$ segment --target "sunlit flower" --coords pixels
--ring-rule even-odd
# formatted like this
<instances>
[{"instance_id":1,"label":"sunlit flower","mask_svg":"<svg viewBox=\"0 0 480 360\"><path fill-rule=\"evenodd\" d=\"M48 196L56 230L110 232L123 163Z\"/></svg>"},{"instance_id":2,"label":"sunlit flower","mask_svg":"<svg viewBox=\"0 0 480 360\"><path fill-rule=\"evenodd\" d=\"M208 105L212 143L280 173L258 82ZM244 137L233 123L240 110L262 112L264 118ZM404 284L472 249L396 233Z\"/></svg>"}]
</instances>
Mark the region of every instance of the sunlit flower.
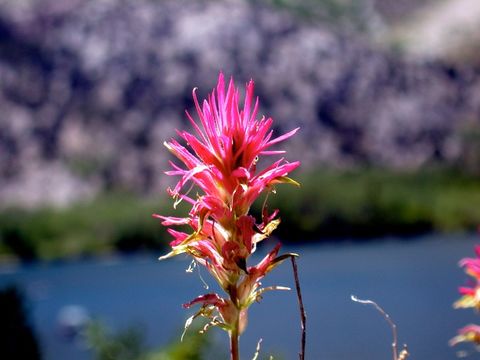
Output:
<instances>
[{"instance_id":1,"label":"sunlit flower","mask_svg":"<svg viewBox=\"0 0 480 360\"><path fill-rule=\"evenodd\" d=\"M220 74L217 87L203 103L201 108L194 89L193 96L200 122L200 126L187 114L196 134L195 135L185 131L177 133L187 142L189 150L174 139L164 144L187 168L183 169L172 163L173 170L166 174L182 176L180 180L171 192L172 196L188 200L196 205L195 212L200 215L204 210L221 223L230 220L232 214L238 216L245 215L253 202L266 188L275 183L292 181L284 177L298 166L299 162L288 163L282 158L261 171L257 171L256 166L259 156L264 155L281 154L285 152L268 150L271 146L292 136L298 129L293 130L277 138L272 138L273 133L271 129L272 119L263 117L257 121L258 98L252 109L254 84L251 80L247 86L243 110L239 109L238 91L231 80L225 93L224 76ZM194 182L205 194L195 200L180 192L188 181Z\"/></svg>"},{"instance_id":2,"label":"sunlit flower","mask_svg":"<svg viewBox=\"0 0 480 360\"><path fill-rule=\"evenodd\" d=\"M459 287L459 291L462 297L454 303L454 308L475 308L476 310L480 310L480 287L477 286L473 288L465 287Z\"/></svg>"},{"instance_id":3,"label":"sunlit flower","mask_svg":"<svg viewBox=\"0 0 480 360\"><path fill-rule=\"evenodd\" d=\"M464 327L458 331L458 335L451 339L449 343L452 347L453 346L461 342L471 342L477 345L480 345L480 326L472 324L471 324Z\"/></svg>"},{"instance_id":4,"label":"sunlit flower","mask_svg":"<svg viewBox=\"0 0 480 360\"><path fill-rule=\"evenodd\" d=\"M473 283L471 287L460 287L459 291L462 296L459 300L454 303L454 308L474 308L480 311L480 246L475 246L475 251L478 258L466 258L462 259L459 263L460 266L465 268L466 273L473 278L472 281Z\"/></svg>"},{"instance_id":5,"label":"sunlit flower","mask_svg":"<svg viewBox=\"0 0 480 360\"><path fill-rule=\"evenodd\" d=\"M175 199L189 202L192 206L188 219L180 219L168 217L161 217L165 226L188 224L196 231L188 236L174 232L175 241L171 243L172 251L163 258L186 252L197 258L195 248L199 240L206 240L215 245L218 254L236 253L226 259L226 266L232 261L242 269L246 259L255 249L256 244L267 236L278 224L278 219L264 217L263 222L256 224L253 218L247 215L251 205L262 193L271 189L273 185L280 183L297 183L286 176L299 165L299 161L290 163L281 158L260 171L256 167L260 156L265 155L283 154L283 150L270 150L270 147L292 136L298 128L274 139L271 127L273 119L263 117L257 121L258 99L253 103L253 81L248 82L243 109L239 109L238 91L231 80L225 93L224 76L220 74L217 87L204 102L201 107L194 91L193 95L199 119L200 125L187 113L196 135L183 131L178 133L187 142L185 147L174 139L164 144L184 164L185 169L171 162L173 170L166 173L169 175L181 177L178 183L169 192ZM190 190L181 192L190 181L202 191L195 199L189 196Z\"/></svg>"},{"instance_id":6,"label":"sunlit flower","mask_svg":"<svg viewBox=\"0 0 480 360\"><path fill-rule=\"evenodd\" d=\"M477 256L476 258L465 258L461 260L459 264L460 266L465 268L465 272L469 275L476 279L478 281L480 281L480 246L477 245L475 248L475 252Z\"/></svg>"},{"instance_id":7,"label":"sunlit flower","mask_svg":"<svg viewBox=\"0 0 480 360\"><path fill-rule=\"evenodd\" d=\"M299 166L299 162L288 162L283 158L277 159L262 169L257 168L261 156L284 154L283 150L271 150L272 146L294 135L298 128L274 138L272 128L272 118L257 118L259 103L253 96L254 88L253 80L247 84L243 107L239 101L239 93L231 79L226 90L223 74L219 74L217 86L203 103L199 103L194 88L193 97L199 121L187 114L195 132L177 131L185 144L173 139L164 144L183 165L171 162L172 169L166 174L180 177L174 188L167 190L176 202L185 201L191 206L188 216L183 218L155 215L168 229L173 238L170 244L172 250L159 259L163 259L183 253L192 256L197 263L206 267L228 296L224 298L217 294L212 293L199 296L183 306L188 308L194 305L200 305L200 309L189 321L198 316L209 318L211 325L218 326L237 336L243 332L247 323L247 309L254 302L259 300L265 291L287 289L282 287L261 288L260 280L271 270L292 254L278 256L279 244L255 266L248 266L247 261L259 242L268 237L279 224L278 211L269 214L264 204L261 220L257 220L249 214L250 207L259 196L271 192L276 184L283 183L298 184L287 176L293 170ZM175 230L172 226L188 227L190 232Z\"/></svg>"},{"instance_id":8,"label":"sunlit flower","mask_svg":"<svg viewBox=\"0 0 480 360\"><path fill-rule=\"evenodd\" d=\"M472 277L472 285L469 287L460 287L459 291L462 297L454 303L454 308L473 308L480 311L480 246L475 247L476 258L465 258L460 261L459 265L465 268L465 272ZM480 345L480 326L471 324L466 326L458 331L458 335L451 339L449 343L453 346L461 342L471 342L477 345Z\"/></svg>"}]
</instances>

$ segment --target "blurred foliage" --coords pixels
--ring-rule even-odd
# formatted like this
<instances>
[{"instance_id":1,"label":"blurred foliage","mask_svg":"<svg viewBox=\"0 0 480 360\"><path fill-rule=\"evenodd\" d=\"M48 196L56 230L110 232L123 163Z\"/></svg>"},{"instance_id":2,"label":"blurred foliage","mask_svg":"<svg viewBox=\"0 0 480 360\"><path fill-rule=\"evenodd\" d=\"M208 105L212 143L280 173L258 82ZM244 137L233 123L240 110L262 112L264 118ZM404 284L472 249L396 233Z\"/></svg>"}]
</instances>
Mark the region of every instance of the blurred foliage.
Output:
<instances>
[{"instance_id":1,"label":"blurred foliage","mask_svg":"<svg viewBox=\"0 0 480 360\"><path fill-rule=\"evenodd\" d=\"M391 235L410 236L434 231L439 232L470 231L480 224L480 179L446 170L426 170L414 173L397 173L377 169L342 172L330 171L317 171L304 174L297 179L302 185L301 189L285 186L269 197L270 209L280 208L282 223L275 232L284 241L319 241L323 238L368 238Z\"/></svg>"},{"instance_id":2,"label":"blurred foliage","mask_svg":"<svg viewBox=\"0 0 480 360\"><path fill-rule=\"evenodd\" d=\"M182 341L179 340L172 343L162 350L150 353L145 358L145 360L199 360L213 358L207 355L212 345L212 342L209 336L209 333L201 334L197 331L189 331ZM227 358L227 354L222 354L222 357L217 351L215 358Z\"/></svg>"},{"instance_id":3,"label":"blurred foliage","mask_svg":"<svg viewBox=\"0 0 480 360\"><path fill-rule=\"evenodd\" d=\"M0 290L0 318L2 319L0 325L0 359L23 359L36 360L42 358L38 342L35 336L33 329L28 320L28 314L25 305L24 297L20 291L15 287L11 286Z\"/></svg>"},{"instance_id":4,"label":"blurred foliage","mask_svg":"<svg viewBox=\"0 0 480 360\"><path fill-rule=\"evenodd\" d=\"M105 326L101 323L97 321L93 321L86 329L86 338L87 342L94 352L96 360L136 360L142 358L144 349L143 338L143 334L138 328L130 327L113 335L109 334Z\"/></svg>"},{"instance_id":5,"label":"blurred foliage","mask_svg":"<svg viewBox=\"0 0 480 360\"><path fill-rule=\"evenodd\" d=\"M106 253L116 250L126 252L148 249L161 249L165 242L165 229L151 215L156 212L166 213L172 211L164 207L171 207L170 203L145 199L140 199L132 195L120 194L106 194L90 202L78 203L66 208L42 208L33 210L17 208L4 209L0 214L0 250L3 254L13 253L23 260L43 259L48 260L57 258Z\"/></svg>"},{"instance_id":6,"label":"blurred foliage","mask_svg":"<svg viewBox=\"0 0 480 360\"><path fill-rule=\"evenodd\" d=\"M282 223L274 234L284 241L319 241L326 238L369 238L390 235L410 236L434 231L439 232L472 231L480 222L480 179L468 173L443 170L426 170L414 173L400 173L380 169L374 170L356 170L340 172L331 170L319 170L299 175L298 179L303 186L299 189L292 186L280 185L277 193L269 195L269 209L279 208ZM35 210L18 209L6 209L0 212L0 255L13 255L24 261L39 259L45 260L102 254L114 251L127 252L146 250L163 251L171 237L159 222L151 217L152 213L171 215L186 214L187 210L182 204L174 211L171 199L161 198L155 200L111 193L103 195L91 202L79 203L64 209L43 208ZM259 215L261 201L252 209Z\"/></svg>"},{"instance_id":7,"label":"blurred foliage","mask_svg":"<svg viewBox=\"0 0 480 360\"><path fill-rule=\"evenodd\" d=\"M108 329L100 322L94 321L87 327L86 334L86 341L93 351L95 360L198 360L207 359L213 343L208 334L199 334L198 330L188 332L181 342L178 335L178 340L171 343L161 350L150 350L145 346L143 333L138 327L129 327L114 334L109 333Z\"/></svg>"}]
</instances>

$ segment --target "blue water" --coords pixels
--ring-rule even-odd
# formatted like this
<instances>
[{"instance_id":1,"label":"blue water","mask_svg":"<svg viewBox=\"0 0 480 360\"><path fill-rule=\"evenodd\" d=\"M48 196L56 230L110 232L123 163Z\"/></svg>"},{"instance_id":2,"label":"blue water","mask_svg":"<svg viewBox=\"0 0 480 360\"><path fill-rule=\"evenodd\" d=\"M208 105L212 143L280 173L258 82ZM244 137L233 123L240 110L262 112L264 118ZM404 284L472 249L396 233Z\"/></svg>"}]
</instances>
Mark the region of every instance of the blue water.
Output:
<instances>
[{"instance_id":1,"label":"blue water","mask_svg":"<svg viewBox=\"0 0 480 360\"><path fill-rule=\"evenodd\" d=\"M480 238L473 236L426 237L406 242L394 239L358 244L348 243L291 247L282 250L298 252L301 256L298 261L304 301L307 313L307 360L371 359L391 359L391 337L389 328L383 319L372 307L355 303L350 300L350 294L374 300L386 310L397 324L400 344L407 343L413 359L454 359L458 349L451 349L447 343L459 327L471 322L480 323L480 316L468 310L453 310L451 304L458 298L457 287L465 283L466 277L457 264L460 258L473 255L473 246ZM133 324L144 326L149 346L158 347L171 341L182 327L185 320L194 310L184 310L180 305L205 291L197 273L187 274L188 259L180 258L160 262L156 260L158 253L141 256L49 264L38 264L22 267L0 266L0 287L15 283L26 293L33 324L41 342L46 360L89 360L93 356L80 341L66 341L59 333L57 321L60 309L67 305L82 305L93 316L115 329L121 329ZM282 354L284 359L296 359L299 347L300 329L296 294L291 292L266 292L262 303L252 305L248 329L241 339L241 347L244 359L252 358L258 338L263 338L262 353ZM290 264L285 262L263 281L266 286L276 284L294 287ZM216 337L227 346L226 336L219 331Z\"/></svg>"}]
</instances>

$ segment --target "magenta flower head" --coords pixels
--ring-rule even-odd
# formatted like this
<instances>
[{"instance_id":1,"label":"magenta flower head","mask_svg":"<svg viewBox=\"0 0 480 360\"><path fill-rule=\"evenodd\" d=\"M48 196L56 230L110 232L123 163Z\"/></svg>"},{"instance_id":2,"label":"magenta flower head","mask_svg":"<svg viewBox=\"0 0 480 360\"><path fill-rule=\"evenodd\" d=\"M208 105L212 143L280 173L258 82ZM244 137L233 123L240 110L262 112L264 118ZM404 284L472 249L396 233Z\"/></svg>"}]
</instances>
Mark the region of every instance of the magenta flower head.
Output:
<instances>
[{"instance_id":1,"label":"magenta flower head","mask_svg":"<svg viewBox=\"0 0 480 360\"><path fill-rule=\"evenodd\" d=\"M480 310L480 245L475 247L476 258L464 258L458 264L465 269L466 274L471 277L471 285L467 287L460 287L459 292L463 296L453 304L454 308L473 308L478 311ZM480 345L480 326L471 324L459 329L457 336L451 339L449 343L452 346L462 342L470 342L478 346Z\"/></svg>"},{"instance_id":2,"label":"magenta flower head","mask_svg":"<svg viewBox=\"0 0 480 360\"><path fill-rule=\"evenodd\" d=\"M472 277L471 286L467 287L460 287L459 291L462 297L454 303L454 308L475 308L476 310L480 310L480 245L475 247L476 258L466 258L462 259L459 263L460 266L465 268L466 274Z\"/></svg>"},{"instance_id":3,"label":"magenta flower head","mask_svg":"<svg viewBox=\"0 0 480 360\"><path fill-rule=\"evenodd\" d=\"M472 324L471 324L464 327L459 330L457 336L456 336L450 340L449 344L452 346L462 342L470 342L475 344L476 345L480 345L480 326Z\"/></svg>"},{"instance_id":4,"label":"magenta flower head","mask_svg":"<svg viewBox=\"0 0 480 360\"><path fill-rule=\"evenodd\" d=\"M153 215L161 220L173 237L170 252L159 259L163 259L187 252L198 264L204 265L229 297L223 298L217 294L203 294L184 306L188 307L199 304L201 308L195 316L203 316L210 319L210 324L222 327L233 337L237 337L245 329L247 321L247 308L261 297L263 291L281 287L260 288L260 281L264 276L289 255L278 256L279 246L275 247L260 263L254 266L248 266L248 259L255 250L258 243L268 237L279 224L278 211L269 214L264 206L262 218L258 220L249 214L250 207L259 196L272 191L275 185L282 183L299 184L288 177L289 173L299 166L299 162L288 162L282 156L261 170L256 167L262 156L282 155L285 151L273 150L272 146L294 135L298 128L278 137L273 137L271 118L257 118L259 103L254 97L254 82L247 83L242 107L239 98L239 92L231 78L226 90L224 76L220 73L217 86L203 103L199 103L194 88L193 97L199 121L186 113L195 132L177 131L184 144L174 139L164 144L182 164L171 162L172 170L166 174L180 177L174 189L167 189L176 202L184 201L192 205L188 215L183 218ZM185 232L172 228L179 225L186 226L192 231ZM232 343L232 354L236 351Z\"/></svg>"}]
</instances>

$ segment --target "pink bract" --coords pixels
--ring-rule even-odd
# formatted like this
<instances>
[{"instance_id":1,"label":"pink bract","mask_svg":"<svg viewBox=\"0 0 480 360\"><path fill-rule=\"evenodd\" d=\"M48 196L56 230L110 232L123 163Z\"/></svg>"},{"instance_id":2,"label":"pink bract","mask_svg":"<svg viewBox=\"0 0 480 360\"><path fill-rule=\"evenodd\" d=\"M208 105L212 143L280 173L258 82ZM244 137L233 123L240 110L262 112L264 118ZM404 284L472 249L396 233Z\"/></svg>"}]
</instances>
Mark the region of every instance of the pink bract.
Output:
<instances>
[{"instance_id":1,"label":"pink bract","mask_svg":"<svg viewBox=\"0 0 480 360\"><path fill-rule=\"evenodd\" d=\"M164 226L186 226L192 229L189 233L169 228L169 233L174 237L170 244L172 250L159 259L163 259L183 253L190 254L198 264L205 266L229 297L224 299L217 294L208 294L199 296L184 306L200 304L201 308L195 316L204 316L211 320L210 324L222 327L230 333L231 337L239 335L246 328L248 307L260 298L264 291L286 288L278 287L260 288L260 280L270 271L291 254L277 256L280 248L279 244L255 266L247 266L247 260L256 248L257 243L268 237L279 224L278 211L269 214L265 206L259 221L249 214L250 208L258 197L271 191L276 184L287 183L299 185L287 175L299 166L300 162L289 162L282 158L274 160L262 170L257 168L260 157L282 154L286 151L272 149L273 146L289 138L297 132L297 128L277 137L273 137L272 119L264 117L257 118L259 103L258 98L254 98L254 84L252 80L246 85L245 98L241 107L239 93L231 79L226 90L224 76L220 73L217 86L203 103L199 102L194 88L193 97L199 122L187 113L194 132L176 131L185 144L173 139L164 144L182 164L170 162L172 168L166 175L178 176L179 180L173 189L168 189L168 193L178 202L185 201L192 206L185 218L156 215Z\"/></svg>"},{"instance_id":2,"label":"pink bract","mask_svg":"<svg viewBox=\"0 0 480 360\"><path fill-rule=\"evenodd\" d=\"M451 339L449 343L452 347L453 346L461 342L472 342L478 345L480 345L480 326L474 324L470 324L458 330L458 335Z\"/></svg>"}]
</instances>

